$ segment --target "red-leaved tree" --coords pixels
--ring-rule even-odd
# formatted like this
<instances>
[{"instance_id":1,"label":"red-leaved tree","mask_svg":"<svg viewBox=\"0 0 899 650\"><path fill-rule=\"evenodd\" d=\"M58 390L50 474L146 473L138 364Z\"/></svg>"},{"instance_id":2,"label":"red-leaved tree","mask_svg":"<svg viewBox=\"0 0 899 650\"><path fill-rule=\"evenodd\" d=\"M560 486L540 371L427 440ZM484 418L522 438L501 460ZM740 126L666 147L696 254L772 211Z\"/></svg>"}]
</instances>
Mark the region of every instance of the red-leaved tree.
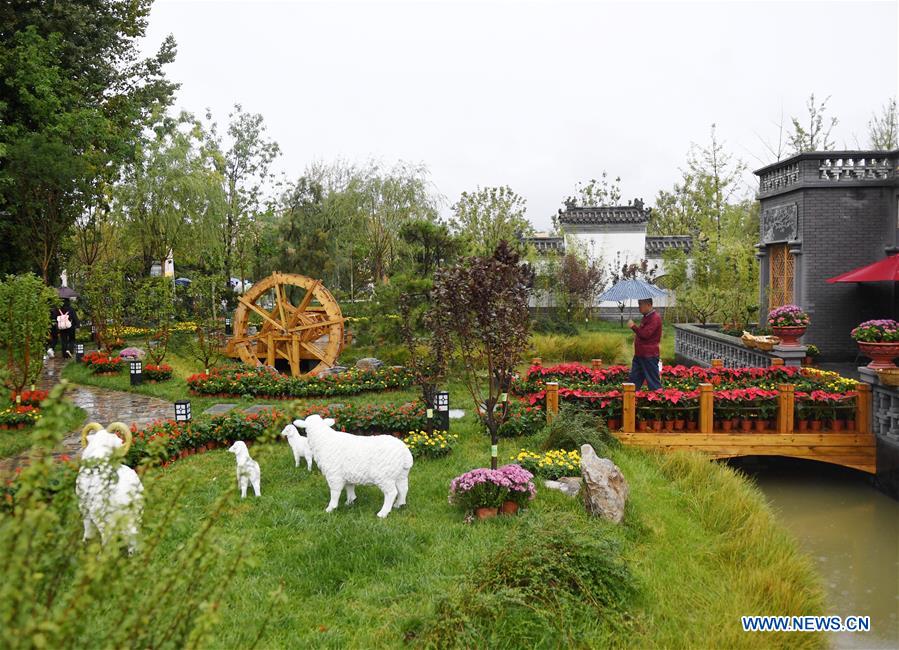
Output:
<instances>
[{"instance_id":1,"label":"red-leaved tree","mask_svg":"<svg viewBox=\"0 0 899 650\"><path fill-rule=\"evenodd\" d=\"M483 423L490 435L492 444L491 467L497 467L498 430L507 419L510 413L508 394L515 369L528 344L530 321L528 307L528 293L532 278L532 272L520 262L519 256L505 241L501 241L491 256L468 258L453 266L437 271L432 295L435 309L434 325L449 334L462 363L464 382L475 403Z\"/></svg>"}]
</instances>

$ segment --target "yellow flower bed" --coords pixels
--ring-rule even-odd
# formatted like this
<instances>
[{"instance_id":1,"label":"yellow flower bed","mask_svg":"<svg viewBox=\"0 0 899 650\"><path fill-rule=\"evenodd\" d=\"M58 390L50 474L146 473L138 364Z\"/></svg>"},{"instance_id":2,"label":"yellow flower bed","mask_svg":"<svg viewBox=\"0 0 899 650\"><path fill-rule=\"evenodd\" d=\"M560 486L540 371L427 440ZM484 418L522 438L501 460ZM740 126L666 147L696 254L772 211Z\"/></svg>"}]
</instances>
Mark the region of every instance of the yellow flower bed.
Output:
<instances>
[{"instance_id":1,"label":"yellow flower bed","mask_svg":"<svg viewBox=\"0 0 899 650\"><path fill-rule=\"evenodd\" d=\"M133 326L124 326L116 328L108 328L109 335L122 338L131 338L140 336L144 336L149 332L148 328L137 327ZM169 331L193 331L197 326L195 322L191 321L183 321L174 324Z\"/></svg>"},{"instance_id":2,"label":"yellow flower bed","mask_svg":"<svg viewBox=\"0 0 899 650\"><path fill-rule=\"evenodd\" d=\"M806 375L817 379L826 383L823 389L833 392L843 392L855 390L857 381L842 376L836 372L824 370L816 368L804 368Z\"/></svg>"},{"instance_id":3,"label":"yellow flower bed","mask_svg":"<svg viewBox=\"0 0 899 650\"><path fill-rule=\"evenodd\" d=\"M523 448L518 454L510 457L511 460L539 477L552 480L565 476L576 476L580 474L580 455L578 451L553 450L541 453L537 453Z\"/></svg>"},{"instance_id":4,"label":"yellow flower bed","mask_svg":"<svg viewBox=\"0 0 899 650\"><path fill-rule=\"evenodd\" d=\"M412 453L414 458L438 458L449 454L458 438L458 435L449 433L445 431L435 431L431 433L423 430L419 431L411 431L405 436L403 440Z\"/></svg>"}]
</instances>

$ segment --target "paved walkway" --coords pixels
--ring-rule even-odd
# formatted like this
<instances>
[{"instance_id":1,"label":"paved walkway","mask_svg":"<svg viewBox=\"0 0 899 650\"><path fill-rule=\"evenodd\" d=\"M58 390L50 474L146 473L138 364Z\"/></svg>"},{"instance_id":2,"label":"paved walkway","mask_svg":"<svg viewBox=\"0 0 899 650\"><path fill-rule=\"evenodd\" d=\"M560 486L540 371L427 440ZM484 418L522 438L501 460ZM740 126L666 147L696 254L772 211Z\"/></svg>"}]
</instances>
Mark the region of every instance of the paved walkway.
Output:
<instances>
[{"instance_id":1,"label":"paved walkway","mask_svg":"<svg viewBox=\"0 0 899 650\"><path fill-rule=\"evenodd\" d=\"M85 422L98 422L105 425L115 421L120 421L130 425L135 422L139 428L156 420L173 418L174 412L172 403L156 398L140 394L82 385L73 385L67 394L67 399L73 404L86 412L85 420L74 430L68 433L62 442L60 454L76 455L80 450L80 432ZM58 382L65 362L57 357L45 363L44 373L39 383L40 389L49 390ZM0 459L0 475L11 471L27 460L27 452L4 459Z\"/></svg>"}]
</instances>

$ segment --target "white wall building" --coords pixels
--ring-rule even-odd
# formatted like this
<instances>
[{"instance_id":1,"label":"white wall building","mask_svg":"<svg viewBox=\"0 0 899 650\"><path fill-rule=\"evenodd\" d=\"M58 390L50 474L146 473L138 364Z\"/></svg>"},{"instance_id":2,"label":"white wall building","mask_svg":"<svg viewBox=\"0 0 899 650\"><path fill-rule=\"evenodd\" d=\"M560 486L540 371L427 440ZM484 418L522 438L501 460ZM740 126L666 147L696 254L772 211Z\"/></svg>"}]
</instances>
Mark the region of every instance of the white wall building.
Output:
<instances>
[{"instance_id":1,"label":"white wall building","mask_svg":"<svg viewBox=\"0 0 899 650\"><path fill-rule=\"evenodd\" d=\"M640 263L646 258L650 269L655 269L655 278L665 275L663 253L670 249L682 249L688 253L693 249L691 236L674 236L654 237L646 235L651 209L644 207L642 201L635 200L629 206L579 207L570 202L566 203L565 210L560 209L557 218L560 234L538 233L528 240L536 249L541 256L558 255L574 248L581 255L608 268L628 263ZM532 296L531 307L547 307L552 305L552 296ZM673 304L673 297L656 301L657 306L664 307ZM617 303L596 302L594 306L604 308L617 308Z\"/></svg>"}]
</instances>

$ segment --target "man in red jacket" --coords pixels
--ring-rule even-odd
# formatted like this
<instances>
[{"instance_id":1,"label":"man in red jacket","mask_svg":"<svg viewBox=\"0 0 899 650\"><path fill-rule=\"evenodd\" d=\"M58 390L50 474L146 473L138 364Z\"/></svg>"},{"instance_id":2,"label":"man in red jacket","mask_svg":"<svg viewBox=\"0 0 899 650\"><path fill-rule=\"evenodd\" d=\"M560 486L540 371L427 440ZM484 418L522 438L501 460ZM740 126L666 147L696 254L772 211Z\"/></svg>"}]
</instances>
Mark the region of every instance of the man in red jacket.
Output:
<instances>
[{"instance_id":1,"label":"man in red jacket","mask_svg":"<svg viewBox=\"0 0 899 650\"><path fill-rule=\"evenodd\" d=\"M638 300L639 310L643 316L640 326L636 325L633 320L628 320L628 325L635 333L634 345L635 351L630 374L630 381L636 385L637 390L641 389L645 380L650 390L661 388L659 363L660 357L660 342L662 334L662 321L658 313L654 310L652 298Z\"/></svg>"}]
</instances>

